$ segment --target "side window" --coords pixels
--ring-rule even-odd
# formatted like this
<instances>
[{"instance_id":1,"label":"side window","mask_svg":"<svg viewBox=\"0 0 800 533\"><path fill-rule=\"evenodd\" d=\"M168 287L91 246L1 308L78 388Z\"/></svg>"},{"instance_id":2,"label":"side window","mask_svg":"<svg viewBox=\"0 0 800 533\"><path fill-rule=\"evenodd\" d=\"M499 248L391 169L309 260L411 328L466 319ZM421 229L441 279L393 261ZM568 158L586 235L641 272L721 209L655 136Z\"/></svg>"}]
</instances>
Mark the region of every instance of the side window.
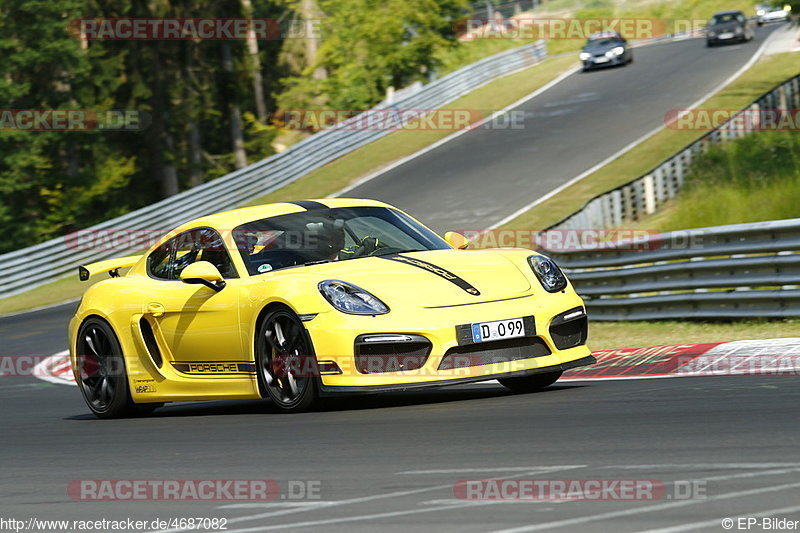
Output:
<instances>
[{"instance_id":1,"label":"side window","mask_svg":"<svg viewBox=\"0 0 800 533\"><path fill-rule=\"evenodd\" d=\"M155 278L167 280L170 279L170 267L175 239L172 239L164 243L151 253L147 260L147 267L149 275Z\"/></svg>"},{"instance_id":2,"label":"side window","mask_svg":"<svg viewBox=\"0 0 800 533\"><path fill-rule=\"evenodd\" d=\"M207 261L215 265L225 279L238 277L230 256L221 237L216 231L206 228L201 228L185 232L165 243L153 252L148 259L148 267L150 275L158 279L175 280L180 279L180 273L189 265L198 261Z\"/></svg>"}]
</instances>

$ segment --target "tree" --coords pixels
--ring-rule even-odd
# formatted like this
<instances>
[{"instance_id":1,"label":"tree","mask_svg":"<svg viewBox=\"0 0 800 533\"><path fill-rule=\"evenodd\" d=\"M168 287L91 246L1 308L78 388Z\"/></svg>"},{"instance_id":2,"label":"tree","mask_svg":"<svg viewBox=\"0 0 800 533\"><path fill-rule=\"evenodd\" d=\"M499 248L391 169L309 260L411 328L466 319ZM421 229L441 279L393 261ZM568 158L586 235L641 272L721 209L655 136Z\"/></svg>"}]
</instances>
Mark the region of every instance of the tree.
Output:
<instances>
[{"instance_id":1,"label":"tree","mask_svg":"<svg viewBox=\"0 0 800 533\"><path fill-rule=\"evenodd\" d=\"M308 65L301 75L286 78L287 91L278 99L281 108L305 107L321 99L330 107L344 109L364 109L382 100L388 86L401 87L418 80L426 80L438 65L436 53L439 49L457 46L455 22L469 5L460 0L353 0L346 2L335 0L319 0L319 7L326 17L321 24L322 42L317 51L317 61ZM323 79L314 79L313 72L323 67L328 75Z\"/></svg>"}]
</instances>

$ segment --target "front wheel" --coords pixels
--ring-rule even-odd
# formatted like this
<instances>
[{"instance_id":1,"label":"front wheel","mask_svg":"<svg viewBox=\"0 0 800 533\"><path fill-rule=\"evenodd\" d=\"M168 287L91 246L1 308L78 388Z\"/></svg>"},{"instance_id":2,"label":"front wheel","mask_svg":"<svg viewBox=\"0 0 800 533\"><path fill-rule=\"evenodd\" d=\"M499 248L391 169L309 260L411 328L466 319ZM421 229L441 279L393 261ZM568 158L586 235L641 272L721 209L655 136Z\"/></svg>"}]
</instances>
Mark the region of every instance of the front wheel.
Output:
<instances>
[{"instance_id":1,"label":"front wheel","mask_svg":"<svg viewBox=\"0 0 800 533\"><path fill-rule=\"evenodd\" d=\"M311 343L300 320L291 310L280 308L266 314L258 326L255 345L257 374L260 388L282 412L299 412L307 410L315 403L317 396L316 363Z\"/></svg>"},{"instance_id":2,"label":"front wheel","mask_svg":"<svg viewBox=\"0 0 800 533\"><path fill-rule=\"evenodd\" d=\"M563 371L556 372L536 374L530 376L498 379L499 383L512 391L526 393L539 391L555 383L562 375Z\"/></svg>"}]
</instances>

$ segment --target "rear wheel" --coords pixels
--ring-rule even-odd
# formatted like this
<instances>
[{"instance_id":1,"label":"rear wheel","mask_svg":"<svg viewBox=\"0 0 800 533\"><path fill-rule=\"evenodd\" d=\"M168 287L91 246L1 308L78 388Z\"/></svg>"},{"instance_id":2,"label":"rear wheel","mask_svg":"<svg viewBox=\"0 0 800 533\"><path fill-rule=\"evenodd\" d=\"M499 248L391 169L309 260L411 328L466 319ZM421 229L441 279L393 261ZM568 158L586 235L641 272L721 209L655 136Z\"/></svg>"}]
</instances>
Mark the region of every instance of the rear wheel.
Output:
<instances>
[{"instance_id":1,"label":"rear wheel","mask_svg":"<svg viewBox=\"0 0 800 533\"><path fill-rule=\"evenodd\" d=\"M123 417L138 413L143 414L150 412L159 406L158 404L143 405L140 411L130 398L127 375L121 348L117 337L111 327L100 318L88 318L79 330L76 345L79 385L83 396L89 408L96 417L105 419Z\"/></svg>"},{"instance_id":2,"label":"rear wheel","mask_svg":"<svg viewBox=\"0 0 800 533\"><path fill-rule=\"evenodd\" d=\"M511 390L517 392L535 392L543 389L555 383L562 375L563 371L556 372L536 374L530 376L510 378L498 379L499 383Z\"/></svg>"},{"instance_id":3,"label":"rear wheel","mask_svg":"<svg viewBox=\"0 0 800 533\"><path fill-rule=\"evenodd\" d=\"M266 314L259 325L255 344L257 373L260 387L280 410L286 412L300 412L309 409L314 403L318 395L317 391L316 364L311 343L300 320L291 310L280 308Z\"/></svg>"}]
</instances>

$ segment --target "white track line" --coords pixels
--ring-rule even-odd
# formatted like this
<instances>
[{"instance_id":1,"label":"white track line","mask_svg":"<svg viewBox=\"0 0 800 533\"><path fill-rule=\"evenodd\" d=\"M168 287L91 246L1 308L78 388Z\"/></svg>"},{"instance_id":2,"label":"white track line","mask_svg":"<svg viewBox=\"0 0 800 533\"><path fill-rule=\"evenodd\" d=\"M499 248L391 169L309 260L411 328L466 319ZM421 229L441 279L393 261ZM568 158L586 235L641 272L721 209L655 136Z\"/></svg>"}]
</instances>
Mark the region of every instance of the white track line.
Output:
<instances>
[{"instance_id":1,"label":"white track line","mask_svg":"<svg viewBox=\"0 0 800 533\"><path fill-rule=\"evenodd\" d=\"M339 197L377 177L394 169L443 145L463 135L479 128L484 124L505 113L521 105L544 92L578 71L581 67L577 66L560 75L543 86L531 93L500 110L494 113L489 117L481 120L464 129L458 131L408 156L402 158L378 170L332 194L328 196L334 198ZM533 68L541 64L540 63L528 68Z\"/></svg>"},{"instance_id":2,"label":"white track line","mask_svg":"<svg viewBox=\"0 0 800 533\"><path fill-rule=\"evenodd\" d=\"M521 208L490 226L489 230L505 225L532 208L547 200L605 166L634 148L665 128L667 125L661 125L638 139L632 142L614 154L543 196ZM695 108L730 84L752 66L762 55L766 47L774 36L774 31L761 45L748 62L727 79L686 108L689 109Z\"/></svg>"},{"instance_id":3,"label":"white track line","mask_svg":"<svg viewBox=\"0 0 800 533\"><path fill-rule=\"evenodd\" d=\"M800 468L800 463L723 463L663 464L615 465L604 466L599 468L612 469L631 469L635 470L639 469L643 470L666 469L671 471L684 469L693 471L705 469L756 469L763 468L767 469L780 468Z\"/></svg>"},{"instance_id":4,"label":"white track line","mask_svg":"<svg viewBox=\"0 0 800 533\"><path fill-rule=\"evenodd\" d=\"M662 510L682 507L755 495L791 489L800 488L800 483L790 483L786 484L726 493L715 496L710 496L702 500L690 500L676 501L625 510L603 513L569 519L548 522L532 525L494 531L493 533L524 533L561 528L585 524L607 519L638 515Z\"/></svg>"},{"instance_id":5,"label":"white track line","mask_svg":"<svg viewBox=\"0 0 800 533\"><path fill-rule=\"evenodd\" d=\"M641 533L679 533L703 528L721 526L722 518L704 521L691 523L665 528L648 530ZM777 515L781 515L800 511L800 506L793 506L751 513L744 515L737 515L733 517L725 517L735 520L738 518L754 517L774 517Z\"/></svg>"},{"instance_id":6,"label":"white track line","mask_svg":"<svg viewBox=\"0 0 800 533\"><path fill-rule=\"evenodd\" d=\"M676 507L681 507L711 501L723 500L793 488L800 487L800 483L793 483L777 486L727 493L701 500L688 500L668 503L572 519L551 522L518 528L502 530L503 533L517 533L562 527L590 522L595 520L619 516L627 516ZM267 531L317 527L345 523L373 520L448 510L475 506L481 504L492 505L498 502L464 502L455 504L387 512L317 520L230 530L229 533L254 533Z\"/></svg>"},{"instance_id":7,"label":"white track line","mask_svg":"<svg viewBox=\"0 0 800 533\"><path fill-rule=\"evenodd\" d=\"M556 471L560 471L587 467L589 465L560 465L562 466L542 467L529 466L525 467L508 467L486 468L470 468L450 469L428 470L421 470L403 471L395 473L395 475L415 475L446 474L476 473L485 472L521 472L532 473L538 471L538 473L546 473Z\"/></svg>"},{"instance_id":8,"label":"white track line","mask_svg":"<svg viewBox=\"0 0 800 533\"><path fill-rule=\"evenodd\" d=\"M372 501L395 498L440 490L452 490L454 483L450 483L414 489L354 498L332 502L318 507L320 509L328 507L336 507L364 503ZM308 511L309 509L301 508L285 509L285 510L231 518L227 523L231 524L257 520ZM504 476L496 479L512 479L540 473L551 473L558 467L533 467L515 476ZM150 533L175 533L189 530L181 529L168 529ZM229 530L229 533L237 532L242 533L246 531L262 531L262 527L238 530ZM566 465L561 470L581 468L585 465ZM286 523L276 528L289 528ZM296 527L293 523L290 527Z\"/></svg>"}]
</instances>

